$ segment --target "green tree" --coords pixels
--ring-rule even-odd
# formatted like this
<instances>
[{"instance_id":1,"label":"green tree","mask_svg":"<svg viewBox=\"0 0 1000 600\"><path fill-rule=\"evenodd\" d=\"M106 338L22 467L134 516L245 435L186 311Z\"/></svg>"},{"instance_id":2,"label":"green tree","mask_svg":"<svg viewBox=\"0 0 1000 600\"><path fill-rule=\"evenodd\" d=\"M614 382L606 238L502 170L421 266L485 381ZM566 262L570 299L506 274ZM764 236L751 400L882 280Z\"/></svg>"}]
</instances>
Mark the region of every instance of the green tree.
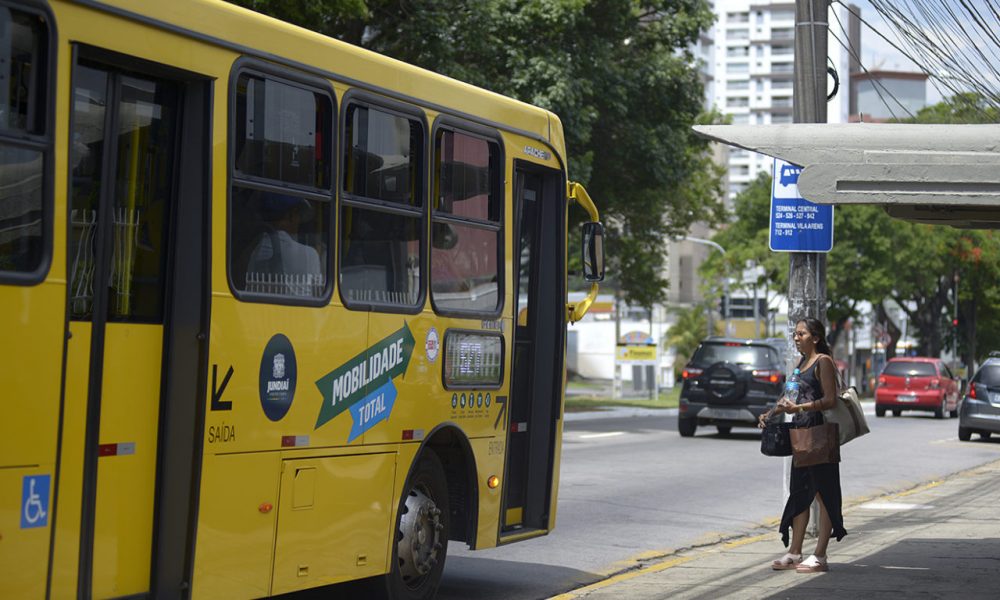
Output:
<instances>
[{"instance_id":1,"label":"green tree","mask_svg":"<svg viewBox=\"0 0 1000 600\"><path fill-rule=\"evenodd\" d=\"M787 289L788 258L783 254L771 252L768 243L769 219L771 191L771 175L762 172L734 200L732 221L711 239L726 249L726 254L713 253L702 265L699 271L705 281L717 281L725 277L738 280L738 284L730 287L734 289L745 285L747 290L754 288L762 290L765 297L769 300ZM762 268L756 280L744 282L742 275L747 265L756 265ZM718 290L722 286L712 285L711 290Z\"/></svg>"},{"instance_id":2,"label":"green tree","mask_svg":"<svg viewBox=\"0 0 1000 600\"><path fill-rule=\"evenodd\" d=\"M1000 252L997 239L993 231L970 231L910 224L912 235L917 235L915 265L905 270L900 278L901 296L916 300L918 310L911 315L917 328L922 351L936 355L946 343L954 343L957 334L964 364L969 364L984 358L992 348L978 346L977 337L993 334L986 339L995 339L1000 329L1000 321L996 301L1000 296L1000 279L998 275ZM978 93L969 92L955 95L941 102L921 109L914 118L903 120L911 123L942 124L1000 123L1000 111ZM956 330L949 324L955 312L953 289L957 276L959 294L957 312L960 326ZM905 243L911 240L901 240L897 234L896 243ZM931 255L926 251L933 248L935 252ZM936 269L934 276L927 274Z\"/></svg>"},{"instance_id":3,"label":"green tree","mask_svg":"<svg viewBox=\"0 0 1000 600\"><path fill-rule=\"evenodd\" d=\"M569 157L569 176L585 184L599 206L607 228L606 244L609 272L628 300L647 309L666 298L667 282L663 277L664 239L682 234L696 221L715 223L723 217L720 171L710 161L707 142L693 135L691 127L702 112L703 88L693 56L687 49L712 22L712 14L705 0L478 0L235 0L236 3L405 61L552 110L563 120Z\"/></svg>"},{"instance_id":4,"label":"green tree","mask_svg":"<svg viewBox=\"0 0 1000 600\"><path fill-rule=\"evenodd\" d=\"M900 122L930 124L961 124L984 123L1000 123L1000 110L974 91L955 95L936 104L921 108L914 117L900 120Z\"/></svg>"},{"instance_id":5,"label":"green tree","mask_svg":"<svg viewBox=\"0 0 1000 600\"><path fill-rule=\"evenodd\" d=\"M662 344L664 349L672 347L676 349L676 357L674 363L674 373L675 379L680 377L683 367L709 332L707 314L710 309L710 303L702 303L686 308L677 309L673 311L677 318L667 331L666 337ZM722 334L721 323L714 321L712 335Z\"/></svg>"}]
</instances>

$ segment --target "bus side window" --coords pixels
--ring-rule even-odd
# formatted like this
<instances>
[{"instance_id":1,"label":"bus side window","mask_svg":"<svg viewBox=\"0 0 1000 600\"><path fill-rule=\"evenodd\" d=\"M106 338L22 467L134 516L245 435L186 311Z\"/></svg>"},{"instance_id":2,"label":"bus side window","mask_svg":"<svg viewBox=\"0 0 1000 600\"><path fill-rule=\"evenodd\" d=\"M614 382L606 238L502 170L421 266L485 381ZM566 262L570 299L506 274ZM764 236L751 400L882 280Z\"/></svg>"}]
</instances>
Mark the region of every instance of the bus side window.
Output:
<instances>
[{"instance_id":1,"label":"bus side window","mask_svg":"<svg viewBox=\"0 0 1000 600\"><path fill-rule=\"evenodd\" d=\"M493 141L457 131L439 130L435 140L435 191L432 218L431 269L431 290L433 304L438 311L463 312L492 315L500 308L499 267L502 263L502 220L499 145Z\"/></svg>"},{"instance_id":2,"label":"bus side window","mask_svg":"<svg viewBox=\"0 0 1000 600\"><path fill-rule=\"evenodd\" d=\"M344 196L341 209L340 288L346 304L383 305L413 307L419 303L422 283L421 264L421 246L424 205L423 199L422 168L423 128L418 121L385 109L354 104L348 106L345 127L345 136L348 146L344 156Z\"/></svg>"},{"instance_id":3,"label":"bus side window","mask_svg":"<svg viewBox=\"0 0 1000 600\"><path fill-rule=\"evenodd\" d=\"M329 292L329 269L331 192L330 133L332 106L330 95L293 82L242 72L237 81L233 110L235 114L234 151L230 213L230 276L234 290L265 300L271 296L317 301Z\"/></svg>"},{"instance_id":4,"label":"bus side window","mask_svg":"<svg viewBox=\"0 0 1000 600\"><path fill-rule=\"evenodd\" d=\"M47 24L42 16L0 6L0 94L0 278L6 273L21 275L17 280L24 281L25 275L38 272L42 267L45 242L50 226L45 210L44 194L44 155L48 147L47 132L45 127L48 48Z\"/></svg>"}]
</instances>

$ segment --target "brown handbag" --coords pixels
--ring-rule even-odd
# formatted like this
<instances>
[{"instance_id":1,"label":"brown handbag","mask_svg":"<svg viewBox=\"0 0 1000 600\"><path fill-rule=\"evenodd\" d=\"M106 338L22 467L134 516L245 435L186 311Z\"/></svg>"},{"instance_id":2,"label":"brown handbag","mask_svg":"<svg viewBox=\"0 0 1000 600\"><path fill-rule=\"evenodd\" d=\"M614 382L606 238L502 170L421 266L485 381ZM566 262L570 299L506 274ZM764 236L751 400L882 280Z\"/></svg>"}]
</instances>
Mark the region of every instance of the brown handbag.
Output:
<instances>
[{"instance_id":1,"label":"brown handbag","mask_svg":"<svg viewBox=\"0 0 1000 600\"><path fill-rule=\"evenodd\" d=\"M793 455L793 466L801 467L840 462L839 433L837 424L828 422L812 427L791 429L790 433Z\"/></svg>"}]
</instances>

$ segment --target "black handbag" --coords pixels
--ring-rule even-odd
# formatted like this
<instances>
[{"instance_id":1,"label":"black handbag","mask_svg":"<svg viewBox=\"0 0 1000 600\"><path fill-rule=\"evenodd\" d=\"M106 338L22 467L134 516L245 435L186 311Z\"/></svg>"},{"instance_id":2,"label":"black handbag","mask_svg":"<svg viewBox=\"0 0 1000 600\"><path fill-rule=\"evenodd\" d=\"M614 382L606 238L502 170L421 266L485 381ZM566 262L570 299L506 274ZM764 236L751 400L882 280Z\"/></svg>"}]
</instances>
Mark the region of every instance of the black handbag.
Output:
<instances>
[{"instance_id":1,"label":"black handbag","mask_svg":"<svg viewBox=\"0 0 1000 600\"><path fill-rule=\"evenodd\" d=\"M792 455L792 446L790 436L790 430L794 427L791 422L772 421L770 420L766 422L761 434L761 453L767 456L783 457Z\"/></svg>"}]
</instances>

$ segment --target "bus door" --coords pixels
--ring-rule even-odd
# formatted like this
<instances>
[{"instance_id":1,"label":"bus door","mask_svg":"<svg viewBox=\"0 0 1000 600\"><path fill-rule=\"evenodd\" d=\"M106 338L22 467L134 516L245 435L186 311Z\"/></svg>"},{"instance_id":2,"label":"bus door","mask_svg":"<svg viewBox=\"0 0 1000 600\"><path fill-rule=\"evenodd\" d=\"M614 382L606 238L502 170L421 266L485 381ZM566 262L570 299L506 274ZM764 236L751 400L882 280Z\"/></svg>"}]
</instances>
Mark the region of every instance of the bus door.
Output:
<instances>
[{"instance_id":1,"label":"bus door","mask_svg":"<svg viewBox=\"0 0 1000 600\"><path fill-rule=\"evenodd\" d=\"M66 528L79 521L77 594L81 597L119 597L150 592L152 583L163 588L180 585L189 529L190 481L199 390L199 357L207 311L205 237L208 84L154 76L170 70L116 55L115 68L101 60L107 53L76 47L72 78L67 273L70 340L67 358L66 405L67 421L86 425L65 428L64 447L74 444L83 451L65 451ZM68 499L75 487L77 507Z\"/></svg>"},{"instance_id":2,"label":"bus door","mask_svg":"<svg viewBox=\"0 0 1000 600\"><path fill-rule=\"evenodd\" d=\"M563 251L565 236L565 183L561 172L523 163L515 163L515 209L514 288L515 308L511 391L509 401L510 417L507 444L506 485L503 505L501 535L548 529L555 454L556 432L561 396L565 309L565 275Z\"/></svg>"}]
</instances>

